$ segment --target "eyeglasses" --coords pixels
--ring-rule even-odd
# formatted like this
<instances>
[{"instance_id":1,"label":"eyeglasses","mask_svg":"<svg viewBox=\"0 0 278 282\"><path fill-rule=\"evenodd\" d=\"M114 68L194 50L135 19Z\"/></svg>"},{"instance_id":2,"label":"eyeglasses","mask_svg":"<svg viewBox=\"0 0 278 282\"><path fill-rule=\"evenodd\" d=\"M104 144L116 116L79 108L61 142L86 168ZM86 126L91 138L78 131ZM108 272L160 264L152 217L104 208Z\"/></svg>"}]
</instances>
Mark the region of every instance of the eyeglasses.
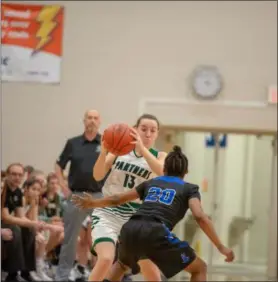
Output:
<instances>
[{"instance_id":1,"label":"eyeglasses","mask_svg":"<svg viewBox=\"0 0 278 282\"><path fill-rule=\"evenodd\" d=\"M10 172L12 173L8 173L11 175L17 177L15 176L21 177L25 176L21 173Z\"/></svg>"}]
</instances>

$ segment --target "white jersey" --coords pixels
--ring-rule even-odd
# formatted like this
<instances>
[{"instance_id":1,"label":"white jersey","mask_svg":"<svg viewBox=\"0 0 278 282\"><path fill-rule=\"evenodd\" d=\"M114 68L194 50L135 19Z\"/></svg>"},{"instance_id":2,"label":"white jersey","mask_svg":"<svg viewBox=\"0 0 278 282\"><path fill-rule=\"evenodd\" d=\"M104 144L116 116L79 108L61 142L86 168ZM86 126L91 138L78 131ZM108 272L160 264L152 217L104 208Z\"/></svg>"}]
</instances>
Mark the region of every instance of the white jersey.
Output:
<instances>
[{"instance_id":1,"label":"white jersey","mask_svg":"<svg viewBox=\"0 0 278 282\"><path fill-rule=\"evenodd\" d=\"M135 151L133 151L128 154L116 158L112 166L110 174L108 176L102 189L103 196L109 196L128 191L154 176L148 164L144 158L136 155ZM102 211L115 215L123 219L128 220L132 214L136 212L142 202L138 199L133 202L131 202L115 207L111 207L103 208ZM158 156L158 151L150 148L150 152L156 157Z\"/></svg>"}]
</instances>

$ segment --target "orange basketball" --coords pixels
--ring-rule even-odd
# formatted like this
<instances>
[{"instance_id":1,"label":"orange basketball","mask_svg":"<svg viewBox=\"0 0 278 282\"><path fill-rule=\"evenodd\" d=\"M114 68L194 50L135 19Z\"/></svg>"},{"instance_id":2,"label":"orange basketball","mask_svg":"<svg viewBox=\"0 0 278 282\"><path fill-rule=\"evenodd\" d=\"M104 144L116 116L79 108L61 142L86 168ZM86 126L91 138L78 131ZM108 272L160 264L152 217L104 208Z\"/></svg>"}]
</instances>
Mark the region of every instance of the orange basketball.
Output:
<instances>
[{"instance_id":1,"label":"orange basketball","mask_svg":"<svg viewBox=\"0 0 278 282\"><path fill-rule=\"evenodd\" d=\"M114 124L108 127L104 132L103 137L103 141L105 146L109 152L117 156L119 156L127 154L135 148L135 144L131 144L131 142L135 140L134 139L130 134L131 133L131 129L128 124L121 123L117 123L119 124Z\"/></svg>"}]
</instances>

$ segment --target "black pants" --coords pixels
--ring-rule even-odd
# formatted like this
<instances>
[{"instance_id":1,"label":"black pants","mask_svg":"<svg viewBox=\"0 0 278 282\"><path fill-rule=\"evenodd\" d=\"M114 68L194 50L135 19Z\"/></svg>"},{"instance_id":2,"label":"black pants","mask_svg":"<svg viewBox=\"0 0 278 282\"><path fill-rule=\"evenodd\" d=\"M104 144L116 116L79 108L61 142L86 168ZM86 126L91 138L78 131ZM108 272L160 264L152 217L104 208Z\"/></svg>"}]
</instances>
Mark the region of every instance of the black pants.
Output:
<instances>
[{"instance_id":1,"label":"black pants","mask_svg":"<svg viewBox=\"0 0 278 282\"><path fill-rule=\"evenodd\" d=\"M13 235L13 239L10 241L2 241L3 247L3 255L4 257L2 261L2 270L9 273L13 273L19 271L36 271L35 242L35 232L33 229L2 223L0 228L8 228L12 230Z\"/></svg>"},{"instance_id":2,"label":"black pants","mask_svg":"<svg viewBox=\"0 0 278 282\"><path fill-rule=\"evenodd\" d=\"M166 278L171 278L192 263L196 257L194 250L189 245L186 241L181 241L162 223L154 219L150 219L149 217L133 217L122 227L120 234L119 255L119 261L131 268L135 268L139 260L144 259L149 259L155 263L160 269Z\"/></svg>"}]
</instances>

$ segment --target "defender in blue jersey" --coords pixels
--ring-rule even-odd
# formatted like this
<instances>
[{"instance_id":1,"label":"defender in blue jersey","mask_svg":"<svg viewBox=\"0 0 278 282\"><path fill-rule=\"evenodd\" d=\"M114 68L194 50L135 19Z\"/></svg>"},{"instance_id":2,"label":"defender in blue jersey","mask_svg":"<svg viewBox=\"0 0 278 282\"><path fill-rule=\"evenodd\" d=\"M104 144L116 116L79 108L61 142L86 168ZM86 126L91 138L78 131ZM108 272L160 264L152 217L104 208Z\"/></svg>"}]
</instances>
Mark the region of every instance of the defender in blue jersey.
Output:
<instances>
[{"instance_id":1,"label":"defender in blue jersey","mask_svg":"<svg viewBox=\"0 0 278 282\"><path fill-rule=\"evenodd\" d=\"M167 278L171 278L182 270L185 270L191 273L191 281L206 281L206 266L204 261L197 257L194 251L186 241L179 240L171 231L175 226L185 215L188 209L190 209L197 222L212 242L225 257L227 262L233 261L234 257L233 251L225 247L219 239L208 216L204 213L201 206L199 189L197 185L184 182L183 179L188 170L188 161L185 155L181 151L180 147L175 146L172 152L167 155L164 166L164 175L142 183L130 191L101 199L93 199L90 195L78 196L74 196L73 201L76 205L82 208L93 208L118 205L139 198L144 202L137 212L123 226L120 233L119 244L119 255L118 264L115 265L107 281L119 281L127 267L140 270L146 281L161 281L159 269ZM150 259L158 268L150 267L150 264L146 264Z\"/></svg>"}]
</instances>

